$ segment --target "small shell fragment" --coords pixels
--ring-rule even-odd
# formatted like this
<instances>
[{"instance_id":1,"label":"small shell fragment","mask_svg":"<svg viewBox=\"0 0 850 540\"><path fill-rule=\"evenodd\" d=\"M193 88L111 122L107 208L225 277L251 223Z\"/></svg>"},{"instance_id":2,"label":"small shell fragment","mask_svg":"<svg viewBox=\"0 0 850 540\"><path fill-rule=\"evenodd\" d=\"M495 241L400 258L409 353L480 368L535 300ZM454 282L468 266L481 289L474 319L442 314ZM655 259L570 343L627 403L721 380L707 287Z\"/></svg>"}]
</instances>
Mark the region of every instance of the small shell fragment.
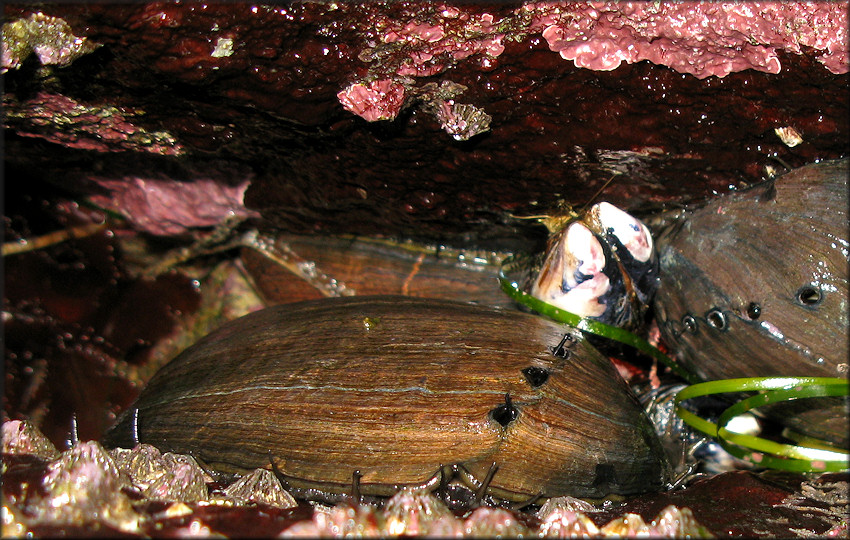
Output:
<instances>
[{"instance_id":1,"label":"small shell fragment","mask_svg":"<svg viewBox=\"0 0 850 540\"><path fill-rule=\"evenodd\" d=\"M184 516L191 515L193 511L191 507L181 502L176 502L169 505L163 513L163 517L168 518L175 518Z\"/></svg>"},{"instance_id":2,"label":"small shell fragment","mask_svg":"<svg viewBox=\"0 0 850 540\"><path fill-rule=\"evenodd\" d=\"M219 38L217 41L214 49L210 56L215 58L230 57L233 53L233 39L227 38Z\"/></svg>"},{"instance_id":3,"label":"small shell fragment","mask_svg":"<svg viewBox=\"0 0 850 540\"><path fill-rule=\"evenodd\" d=\"M803 139L801 135L797 130L790 126L774 128L776 134L785 145L792 148L803 142Z\"/></svg>"}]
</instances>

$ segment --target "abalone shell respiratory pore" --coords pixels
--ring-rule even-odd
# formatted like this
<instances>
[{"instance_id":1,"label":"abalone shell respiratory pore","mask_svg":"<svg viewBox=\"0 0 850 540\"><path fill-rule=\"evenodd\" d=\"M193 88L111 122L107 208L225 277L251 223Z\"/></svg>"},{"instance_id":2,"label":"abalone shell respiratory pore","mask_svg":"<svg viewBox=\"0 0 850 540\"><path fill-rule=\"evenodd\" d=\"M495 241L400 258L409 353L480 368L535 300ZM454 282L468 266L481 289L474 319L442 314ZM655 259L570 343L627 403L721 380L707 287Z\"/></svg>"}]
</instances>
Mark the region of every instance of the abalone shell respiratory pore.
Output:
<instances>
[{"instance_id":1,"label":"abalone shell respiratory pore","mask_svg":"<svg viewBox=\"0 0 850 540\"><path fill-rule=\"evenodd\" d=\"M649 229L637 219L607 202L595 204L586 214L576 216L551 237L542 265L531 283L530 294L543 301L572 313L615 326L632 329L641 324L646 309L658 286L658 261Z\"/></svg>"},{"instance_id":2,"label":"abalone shell respiratory pore","mask_svg":"<svg viewBox=\"0 0 850 540\"><path fill-rule=\"evenodd\" d=\"M259 467L269 468L270 457L294 489L348 494L353 471L361 471L360 490L368 495L390 495L401 487L428 483L443 467L456 466L482 480L493 463L499 466L487 493L510 500L526 500L534 495L596 497L661 490L669 474L663 449L640 405L609 360L589 345L578 331L530 314L449 301L395 296L358 296L325 299L272 307L232 321L190 347L155 374L134 405L124 413L106 437L106 444L125 447L148 442L163 451L189 453L220 472L244 472Z\"/></svg>"},{"instance_id":3,"label":"abalone shell respiratory pore","mask_svg":"<svg viewBox=\"0 0 850 540\"><path fill-rule=\"evenodd\" d=\"M656 238L661 266L661 284L655 300L656 315L663 336L684 367L704 380L757 376L848 376L848 222L848 159L811 164L745 190L724 195L693 211ZM842 432L846 432L846 411L841 404L837 408Z\"/></svg>"}]
</instances>

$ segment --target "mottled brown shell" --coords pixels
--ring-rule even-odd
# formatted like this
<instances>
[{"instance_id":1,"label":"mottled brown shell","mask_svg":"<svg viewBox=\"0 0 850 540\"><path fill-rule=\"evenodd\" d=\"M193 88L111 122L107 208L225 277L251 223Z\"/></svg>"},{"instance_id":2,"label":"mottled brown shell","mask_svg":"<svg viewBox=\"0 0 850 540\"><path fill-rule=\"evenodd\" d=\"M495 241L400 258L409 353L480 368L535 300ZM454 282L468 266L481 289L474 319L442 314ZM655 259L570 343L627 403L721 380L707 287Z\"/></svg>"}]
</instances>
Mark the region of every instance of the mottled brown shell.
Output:
<instances>
[{"instance_id":1,"label":"mottled brown shell","mask_svg":"<svg viewBox=\"0 0 850 540\"><path fill-rule=\"evenodd\" d=\"M612 493L628 494L661 489L667 469L657 437L633 395L612 366L574 330L528 314L447 301L388 296L325 299L272 307L231 322L195 344L160 370L107 436L107 443L120 446L149 443L165 451L189 453L222 472L241 472L269 465L269 455L294 487L347 493L354 470L360 471L362 493L381 495L393 493L396 486L425 483L443 466L462 464L476 479L483 479L492 463L499 465L489 493L517 501L533 495L599 497Z\"/></svg>"},{"instance_id":2,"label":"mottled brown shell","mask_svg":"<svg viewBox=\"0 0 850 540\"><path fill-rule=\"evenodd\" d=\"M721 197L687 216L683 222L657 240L661 266L661 284L654 304L662 334L688 370L707 380L757 376L848 376L848 219L848 163L846 159L809 165L745 191ZM824 428L815 434L847 446L847 410L840 402L825 414L817 414L799 422L812 428Z\"/></svg>"},{"instance_id":3,"label":"mottled brown shell","mask_svg":"<svg viewBox=\"0 0 850 540\"><path fill-rule=\"evenodd\" d=\"M317 273L331 279L343 296L354 295L398 294L409 296L447 299L503 307L511 306L513 301L506 295L494 293L500 262L508 255L485 251L463 250L409 243L397 243L368 237L302 236L277 234L274 246L292 263L308 265L311 273ZM242 257L259 291L270 305L322 298L323 292L301 279L293 279L293 274L286 268L253 250L245 250Z\"/></svg>"},{"instance_id":4,"label":"mottled brown shell","mask_svg":"<svg viewBox=\"0 0 850 540\"><path fill-rule=\"evenodd\" d=\"M748 191L721 197L692 213L674 233L658 238L662 280L655 302L662 330L680 352L681 360L689 369L707 379L765 375L846 376L848 357L848 160L808 165ZM695 319L693 326L685 318L689 315Z\"/></svg>"}]
</instances>

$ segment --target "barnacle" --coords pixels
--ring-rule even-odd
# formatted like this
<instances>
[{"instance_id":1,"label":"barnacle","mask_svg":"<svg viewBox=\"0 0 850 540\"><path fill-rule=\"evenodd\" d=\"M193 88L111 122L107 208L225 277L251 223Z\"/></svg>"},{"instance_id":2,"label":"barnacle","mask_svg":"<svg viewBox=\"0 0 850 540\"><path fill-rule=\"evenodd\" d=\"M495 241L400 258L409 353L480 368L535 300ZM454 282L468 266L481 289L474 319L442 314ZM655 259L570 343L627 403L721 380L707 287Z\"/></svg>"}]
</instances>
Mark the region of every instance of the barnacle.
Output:
<instances>
[{"instance_id":1,"label":"barnacle","mask_svg":"<svg viewBox=\"0 0 850 540\"><path fill-rule=\"evenodd\" d=\"M489 130L492 117L479 108L470 104L458 103L451 100L440 103L436 108L436 115L443 129L452 136L455 140L464 141Z\"/></svg>"},{"instance_id":2,"label":"barnacle","mask_svg":"<svg viewBox=\"0 0 850 540\"><path fill-rule=\"evenodd\" d=\"M652 237L646 226L634 217L606 202L593 205L589 211L581 213L569 212L566 216L546 217L541 219L552 232L548 248L542 265L530 284L530 293L537 298L565 310L583 317L592 317L604 323L630 329L640 322L648 304L658 287L658 260L654 253Z\"/></svg>"}]
</instances>

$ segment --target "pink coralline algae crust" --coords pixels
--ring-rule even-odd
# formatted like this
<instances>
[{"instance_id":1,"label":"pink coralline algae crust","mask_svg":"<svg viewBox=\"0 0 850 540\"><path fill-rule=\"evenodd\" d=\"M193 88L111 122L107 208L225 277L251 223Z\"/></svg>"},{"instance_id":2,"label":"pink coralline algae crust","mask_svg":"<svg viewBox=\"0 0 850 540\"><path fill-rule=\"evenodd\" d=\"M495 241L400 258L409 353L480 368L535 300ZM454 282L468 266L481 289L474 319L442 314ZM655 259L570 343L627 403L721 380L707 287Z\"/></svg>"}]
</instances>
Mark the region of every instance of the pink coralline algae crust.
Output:
<instances>
[{"instance_id":1,"label":"pink coralline algae crust","mask_svg":"<svg viewBox=\"0 0 850 540\"><path fill-rule=\"evenodd\" d=\"M848 2L529 2L500 18L488 12L476 13L444 5L407 13L409 18L376 14L372 18L381 45L368 50L360 58L369 62L383 54L381 46L403 43L406 56L394 72L401 76L430 76L441 72L455 62L480 53L481 68L490 68L495 58L501 55L508 40L518 40L541 32L552 50L581 67L604 71L616 69L622 62L632 63L645 60L702 78L750 69L776 74L781 67L776 53L778 49L799 54L807 47L820 52L819 60L833 73L840 74L850 71L848 56Z\"/></svg>"},{"instance_id":2,"label":"pink coralline algae crust","mask_svg":"<svg viewBox=\"0 0 850 540\"><path fill-rule=\"evenodd\" d=\"M818 60L834 74L848 73L848 6L846 2L757 2L697 3L613 2L563 3L541 2L522 6L535 17L530 30L540 31L552 50L581 67L597 70L614 70L623 62L631 63L647 60L702 79L714 75L719 77L747 69L778 73L781 68L776 49L801 53L804 46L822 52Z\"/></svg>"},{"instance_id":3,"label":"pink coralline algae crust","mask_svg":"<svg viewBox=\"0 0 850 540\"><path fill-rule=\"evenodd\" d=\"M338 94L338 98L346 109L368 120L394 118L401 109L403 92L411 77L428 77L443 73L458 62L474 56L479 59L481 69L491 69L494 65L494 60L505 51L506 32L500 30L501 23L512 19L500 19L488 12L476 13L441 4L418 6L416 11L408 10L401 15L392 15L382 12L372 13L370 23L375 29L377 40L374 45L362 51L358 57L387 78L372 82L368 88L361 84L353 84ZM379 82L383 90L374 87Z\"/></svg>"},{"instance_id":4,"label":"pink coralline algae crust","mask_svg":"<svg viewBox=\"0 0 850 540\"><path fill-rule=\"evenodd\" d=\"M403 103L405 90L402 85L387 79L373 81L367 84L356 83L349 86L337 94L338 99L345 109L369 121L384 120L392 120L397 116Z\"/></svg>"},{"instance_id":5,"label":"pink coralline algae crust","mask_svg":"<svg viewBox=\"0 0 850 540\"><path fill-rule=\"evenodd\" d=\"M415 19L408 22L400 28L394 28L390 21L378 21L379 27L388 26L387 30L380 37L381 42L385 44L403 43L411 52L396 71L397 75L406 76L430 76L441 72L453 61L462 60L475 54L487 55L482 59L482 67L489 67L490 58L498 57L504 50L505 33L497 30L498 22L491 13L474 14L462 12L458 8L441 5L437 7L433 22L420 22Z\"/></svg>"},{"instance_id":6,"label":"pink coralline algae crust","mask_svg":"<svg viewBox=\"0 0 850 540\"><path fill-rule=\"evenodd\" d=\"M818 60L836 75L849 72L847 2L784 3L780 2L703 3L607 2L535 2L526 4L501 18L441 4L393 16L381 12L369 14L376 42L359 54L359 59L370 64L370 70L389 77L377 82L393 91L378 91L371 82L369 87L354 83L337 95L345 108L369 120L395 118L400 106L405 78L433 76L444 72L458 62L474 56L484 71L494 68L496 59L505 51L504 42L521 40L530 35L541 34L552 50L579 67L601 71L615 70L622 62L633 63L646 60L701 79L714 75L719 77L749 69L778 74L781 68L777 49L800 54L804 46L820 52Z\"/></svg>"},{"instance_id":7,"label":"pink coralline algae crust","mask_svg":"<svg viewBox=\"0 0 850 540\"><path fill-rule=\"evenodd\" d=\"M165 236L185 233L191 227L206 227L218 225L226 218L233 215L249 217L255 214L244 207L243 197L250 180L234 186L229 186L211 179L197 179L191 182L183 182L135 177L112 179L92 177L93 181L112 192L110 196L98 195L90 197L94 203L120 212L138 228L151 234Z\"/></svg>"},{"instance_id":8,"label":"pink coralline algae crust","mask_svg":"<svg viewBox=\"0 0 850 540\"><path fill-rule=\"evenodd\" d=\"M184 149L166 132L150 132L128 120L136 113L112 107L84 104L63 95L41 91L32 98L20 104L12 100L4 100L6 115L4 124L13 124L19 136L39 138L71 148L101 152L141 151L165 155L180 155Z\"/></svg>"}]
</instances>

